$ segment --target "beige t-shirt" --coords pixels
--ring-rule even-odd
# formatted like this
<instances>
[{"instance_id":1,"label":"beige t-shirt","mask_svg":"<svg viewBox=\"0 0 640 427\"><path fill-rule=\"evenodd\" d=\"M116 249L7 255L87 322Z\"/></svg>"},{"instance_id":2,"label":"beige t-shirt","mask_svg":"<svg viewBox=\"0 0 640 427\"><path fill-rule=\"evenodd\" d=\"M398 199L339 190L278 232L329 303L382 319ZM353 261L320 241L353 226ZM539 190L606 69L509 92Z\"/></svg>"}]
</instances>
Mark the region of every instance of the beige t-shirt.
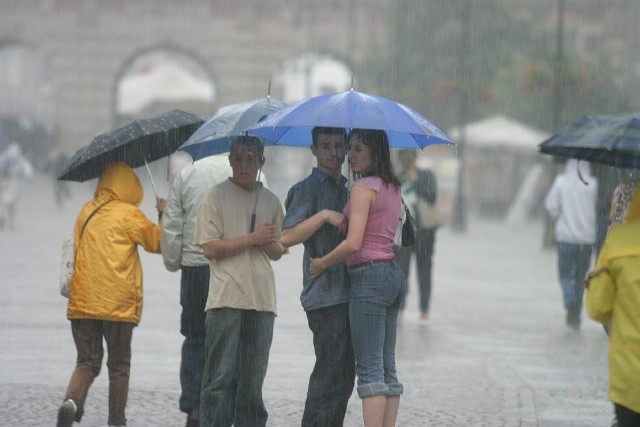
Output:
<instances>
[{"instance_id":1,"label":"beige t-shirt","mask_svg":"<svg viewBox=\"0 0 640 427\"><path fill-rule=\"evenodd\" d=\"M195 227L194 244L203 245L214 240L237 238L250 233L251 216L256 206L256 226L261 223L272 223L276 230L276 239L280 240L282 222L284 216L282 206L276 195L261 186L255 191L245 191L230 180L226 180L210 189L203 198L199 208ZM210 285L206 309L219 308L232 308L272 312L276 313L276 295L274 274L268 256L259 247L250 247L232 256L218 260L210 260Z\"/></svg>"}]
</instances>

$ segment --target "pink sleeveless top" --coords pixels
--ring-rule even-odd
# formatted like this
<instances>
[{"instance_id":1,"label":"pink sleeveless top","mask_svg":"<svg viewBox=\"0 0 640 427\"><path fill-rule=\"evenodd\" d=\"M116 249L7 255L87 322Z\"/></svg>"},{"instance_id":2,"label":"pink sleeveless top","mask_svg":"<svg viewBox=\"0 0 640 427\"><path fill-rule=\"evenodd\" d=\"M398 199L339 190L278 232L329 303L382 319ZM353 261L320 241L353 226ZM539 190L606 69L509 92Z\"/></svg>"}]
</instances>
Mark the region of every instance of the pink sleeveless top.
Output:
<instances>
[{"instance_id":1,"label":"pink sleeveless top","mask_svg":"<svg viewBox=\"0 0 640 427\"><path fill-rule=\"evenodd\" d=\"M394 249L393 240L397 224L400 217L401 195L400 189L392 184L385 186L381 178L372 176L359 179L353 185L359 185L374 190L377 194L376 199L370 207L362 244L360 249L347 259L346 264L350 266L371 261L388 260L394 259ZM348 202L343 211L344 215L349 219L350 209L350 202Z\"/></svg>"}]
</instances>

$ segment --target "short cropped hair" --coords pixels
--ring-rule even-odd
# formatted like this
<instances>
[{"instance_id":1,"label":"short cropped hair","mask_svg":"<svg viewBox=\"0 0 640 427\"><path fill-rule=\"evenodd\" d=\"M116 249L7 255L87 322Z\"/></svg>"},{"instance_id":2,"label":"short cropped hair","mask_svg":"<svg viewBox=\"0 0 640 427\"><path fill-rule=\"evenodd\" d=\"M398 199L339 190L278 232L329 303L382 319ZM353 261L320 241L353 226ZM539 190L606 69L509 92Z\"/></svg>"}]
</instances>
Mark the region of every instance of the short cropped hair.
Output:
<instances>
[{"instance_id":1,"label":"short cropped hair","mask_svg":"<svg viewBox=\"0 0 640 427\"><path fill-rule=\"evenodd\" d=\"M231 155L232 154L241 147L243 146L247 147L249 151L255 151L256 157L261 158L263 157L264 149L263 143L258 137L254 136L246 135L236 136L231 142L229 151Z\"/></svg>"},{"instance_id":2,"label":"short cropped hair","mask_svg":"<svg viewBox=\"0 0 640 427\"><path fill-rule=\"evenodd\" d=\"M312 129L312 141L314 146L317 146L317 142L319 135L324 134L335 135L341 135L346 146L347 137L347 133L345 128L333 127L329 127L317 126Z\"/></svg>"}]
</instances>

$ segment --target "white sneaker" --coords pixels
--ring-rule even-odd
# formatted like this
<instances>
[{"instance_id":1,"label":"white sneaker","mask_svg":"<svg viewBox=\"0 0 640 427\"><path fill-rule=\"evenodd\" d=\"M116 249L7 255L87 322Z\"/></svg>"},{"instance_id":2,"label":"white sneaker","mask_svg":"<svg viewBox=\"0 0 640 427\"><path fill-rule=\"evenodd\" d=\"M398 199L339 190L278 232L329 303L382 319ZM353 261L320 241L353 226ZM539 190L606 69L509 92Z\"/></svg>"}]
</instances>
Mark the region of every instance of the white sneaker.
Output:
<instances>
[{"instance_id":1,"label":"white sneaker","mask_svg":"<svg viewBox=\"0 0 640 427\"><path fill-rule=\"evenodd\" d=\"M76 405L72 400L68 399L63 402L63 403L60 407L58 413L57 423L57 427L71 427L73 424L75 416L75 411Z\"/></svg>"}]
</instances>

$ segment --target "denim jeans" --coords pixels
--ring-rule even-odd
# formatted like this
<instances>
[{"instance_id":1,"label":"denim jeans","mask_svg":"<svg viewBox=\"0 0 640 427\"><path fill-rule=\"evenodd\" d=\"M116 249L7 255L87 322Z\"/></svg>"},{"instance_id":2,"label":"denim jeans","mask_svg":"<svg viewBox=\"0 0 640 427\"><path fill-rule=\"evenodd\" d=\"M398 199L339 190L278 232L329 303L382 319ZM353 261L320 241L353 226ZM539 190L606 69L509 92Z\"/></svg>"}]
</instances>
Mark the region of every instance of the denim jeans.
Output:
<instances>
[{"instance_id":1,"label":"denim jeans","mask_svg":"<svg viewBox=\"0 0 640 427\"><path fill-rule=\"evenodd\" d=\"M563 242L557 242L558 258L558 265L559 277L563 293L563 299L565 308L579 321L582 307L584 288L584 280L590 265L593 245L587 244L575 244Z\"/></svg>"},{"instance_id":2,"label":"denim jeans","mask_svg":"<svg viewBox=\"0 0 640 427\"><path fill-rule=\"evenodd\" d=\"M316 359L315 365L309 381L307 396L301 426L308 427L342 426L346 412L349 399L353 391L355 376L355 364L351 339L349 320L349 303L345 303L308 311L307 313L308 323L313 335L313 342Z\"/></svg>"},{"instance_id":3,"label":"denim jeans","mask_svg":"<svg viewBox=\"0 0 640 427\"><path fill-rule=\"evenodd\" d=\"M270 347L272 342L275 314L271 312L262 312L229 308L207 309L206 316L206 332L205 345L206 357L200 404L200 425L204 427L227 427L233 425L237 427L265 427L268 415L262 398L262 388L267 369Z\"/></svg>"},{"instance_id":4,"label":"denim jeans","mask_svg":"<svg viewBox=\"0 0 640 427\"><path fill-rule=\"evenodd\" d=\"M208 295L210 272L208 265L192 267L181 266L181 275L180 303L182 307L181 318L181 334L185 337L182 347L182 355L180 369L180 381L182 391L179 402L179 407L182 412L189 413L200 408L200 396L205 357L205 306Z\"/></svg>"},{"instance_id":5,"label":"denim jeans","mask_svg":"<svg viewBox=\"0 0 640 427\"><path fill-rule=\"evenodd\" d=\"M359 397L363 398L381 395L401 395L404 387L398 382L395 363L395 354L398 310L406 289L406 280L399 266L394 262L370 264L350 270L351 282L350 319L352 338L356 362L356 372L358 377L357 390Z\"/></svg>"},{"instance_id":6,"label":"denim jeans","mask_svg":"<svg viewBox=\"0 0 640 427\"><path fill-rule=\"evenodd\" d=\"M109 378L109 402L108 425L126 425L125 409L128 397L130 370L132 331L135 326L133 323L108 321L92 319L71 319L71 325L72 332L77 352L77 361L65 395L65 399L72 399L79 408L74 419L79 423L84 412L85 401L90 387L94 380L100 373L104 351L103 346L103 337L106 342L108 355L107 362Z\"/></svg>"}]
</instances>

